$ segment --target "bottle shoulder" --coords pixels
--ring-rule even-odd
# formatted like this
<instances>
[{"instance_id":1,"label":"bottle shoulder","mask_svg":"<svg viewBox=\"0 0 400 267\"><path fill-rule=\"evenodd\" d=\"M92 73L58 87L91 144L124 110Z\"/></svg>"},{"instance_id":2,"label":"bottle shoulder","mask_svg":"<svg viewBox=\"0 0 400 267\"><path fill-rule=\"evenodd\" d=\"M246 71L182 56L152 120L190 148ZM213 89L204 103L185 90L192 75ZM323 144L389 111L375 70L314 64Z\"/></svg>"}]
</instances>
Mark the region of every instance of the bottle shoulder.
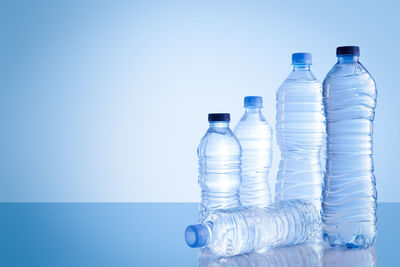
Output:
<instances>
[{"instance_id":1,"label":"bottle shoulder","mask_svg":"<svg viewBox=\"0 0 400 267\"><path fill-rule=\"evenodd\" d=\"M375 83L374 79L372 77L365 67L359 62L356 62L352 63L336 63L328 73L323 83L325 84L330 81L330 79L363 79L363 80L368 79L372 80Z\"/></svg>"},{"instance_id":2,"label":"bottle shoulder","mask_svg":"<svg viewBox=\"0 0 400 267\"><path fill-rule=\"evenodd\" d=\"M265 136L269 138L272 137L273 132L272 128L268 122L266 121L248 122L250 121L239 121L234 130L235 135L239 140L245 136L247 137L252 136L261 136L259 135Z\"/></svg>"},{"instance_id":3,"label":"bottle shoulder","mask_svg":"<svg viewBox=\"0 0 400 267\"><path fill-rule=\"evenodd\" d=\"M271 126L262 114L263 113L255 114L251 114L245 113L241 119L237 124L234 130L234 133L236 137L240 140L242 137L247 136L257 135L258 137L261 133L261 135L269 137L272 136L272 128Z\"/></svg>"},{"instance_id":4,"label":"bottle shoulder","mask_svg":"<svg viewBox=\"0 0 400 267\"><path fill-rule=\"evenodd\" d=\"M276 93L276 99L278 103L289 102L301 102L314 103L318 103L322 101L322 86L317 79L309 80L294 80L286 79L283 83L278 89Z\"/></svg>"},{"instance_id":5,"label":"bottle shoulder","mask_svg":"<svg viewBox=\"0 0 400 267\"><path fill-rule=\"evenodd\" d=\"M318 82L317 78L315 76L311 70L295 70L297 71L292 71L285 80L284 83L288 83L295 82L293 83L306 82Z\"/></svg>"},{"instance_id":6,"label":"bottle shoulder","mask_svg":"<svg viewBox=\"0 0 400 267\"><path fill-rule=\"evenodd\" d=\"M197 150L199 155L201 155L211 151L218 153L241 154L241 147L239 141L231 130L230 128L222 129L215 129L209 128L206 133L201 140L198 146Z\"/></svg>"},{"instance_id":7,"label":"bottle shoulder","mask_svg":"<svg viewBox=\"0 0 400 267\"><path fill-rule=\"evenodd\" d=\"M250 112L245 112L238 123L238 125L241 124L245 125L256 124L267 124L268 126L268 122L264 116L261 111L260 112L248 113Z\"/></svg>"},{"instance_id":8,"label":"bottle shoulder","mask_svg":"<svg viewBox=\"0 0 400 267\"><path fill-rule=\"evenodd\" d=\"M323 85L323 93L325 97L332 97L338 94L342 95L355 93L367 95L371 97L375 98L377 93L375 80L373 78L367 70L359 61L355 63L336 63L333 67L329 72L324 80Z\"/></svg>"},{"instance_id":9,"label":"bottle shoulder","mask_svg":"<svg viewBox=\"0 0 400 267\"><path fill-rule=\"evenodd\" d=\"M277 90L277 97L280 94L316 94L320 93L322 86L320 82L316 78L311 71L303 71L299 73L299 71L292 71L289 75Z\"/></svg>"}]
</instances>

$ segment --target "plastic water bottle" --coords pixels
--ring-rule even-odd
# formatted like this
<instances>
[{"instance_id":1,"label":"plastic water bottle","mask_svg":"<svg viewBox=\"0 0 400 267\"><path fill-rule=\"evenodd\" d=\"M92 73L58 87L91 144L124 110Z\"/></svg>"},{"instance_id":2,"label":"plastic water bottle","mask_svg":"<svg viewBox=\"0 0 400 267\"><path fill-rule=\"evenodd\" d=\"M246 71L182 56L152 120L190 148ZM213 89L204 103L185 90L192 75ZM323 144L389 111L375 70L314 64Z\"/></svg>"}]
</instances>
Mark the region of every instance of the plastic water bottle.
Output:
<instances>
[{"instance_id":1,"label":"plastic water bottle","mask_svg":"<svg viewBox=\"0 0 400 267\"><path fill-rule=\"evenodd\" d=\"M307 243L291 246L280 247L271 249L264 252L253 252L231 257L216 257L207 249L201 249L199 255L199 267L213 267L217 266L222 267L248 267L271 266L280 266L313 267L322 267L322 248L319 244L318 248L312 243Z\"/></svg>"},{"instance_id":2,"label":"plastic water bottle","mask_svg":"<svg viewBox=\"0 0 400 267\"><path fill-rule=\"evenodd\" d=\"M222 211L212 213L203 223L187 226L185 233L185 240L189 247L208 247L212 253L218 256L232 256L253 251L264 250L276 246L298 244L314 238L320 235L320 214L317 209L313 204L299 201L280 202L265 208L251 208L238 211Z\"/></svg>"},{"instance_id":3,"label":"plastic water bottle","mask_svg":"<svg viewBox=\"0 0 400 267\"><path fill-rule=\"evenodd\" d=\"M242 148L242 181L240 189L240 200L242 205L246 207L266 207L272 203L271 196L271 191L269 186L268 177L272 161L272 129L261 112L263 105L262 97L258 96L247 96L244 100L244 104L245 112L243 116L236 126L234 132L240 143Z\"/></svg>"},{"instance_id":4,"label":"plastic water bottle","mask_svg":"<svg viewBox=\"0 0 400 267\"><path fill-rule=\"evenodd\" d=\"M277 140L281 153L281 157L275 191L275 201L282 201L300 199L311 201L320 209L321 205L321 197L324 167L322 162L325 133L325 120L323 107L322 88L310 69L311 62L311 54L307 53L293 53L292 58L293 70L277 91L276 98L277 102L276 131Z\"/></svg>"},{"instance_id":5,"label":"plastic water bottle","mask_svg":"<svg viewBox=\"0 0 400 267\"><path fill-rule=\"evenodd\" d=\"M338 61L330 71L324 81L323 86L324 102L327 121L327 158L324 193L323 214L324 227L323 232L324 238L333 246L356 248L368 247L374 243L376 232L376 197L377 199L372 153L372 144L373 124L377 93L375 83L372 77L359 61L359 47L355 46L337 47Z\"/></svg>"},{"instance_id":6,"label":"plastic water bottle","mask_svg":"<svg viewBox=\"0 0 400 267\"><path fill-rule=\"evenodd\" d=\"M241 181L241 148L239 142L229 127L230 117L230 113L215 113L209 114L208 119L210 124L209 128L200 143L197 150L199 166L199 175L198 182L201 188L200 216L198 220L202 221L207 217L210 211L224 209L234 209L240 206L239 193L239 189Z\"/></svg>"}]
</instances>

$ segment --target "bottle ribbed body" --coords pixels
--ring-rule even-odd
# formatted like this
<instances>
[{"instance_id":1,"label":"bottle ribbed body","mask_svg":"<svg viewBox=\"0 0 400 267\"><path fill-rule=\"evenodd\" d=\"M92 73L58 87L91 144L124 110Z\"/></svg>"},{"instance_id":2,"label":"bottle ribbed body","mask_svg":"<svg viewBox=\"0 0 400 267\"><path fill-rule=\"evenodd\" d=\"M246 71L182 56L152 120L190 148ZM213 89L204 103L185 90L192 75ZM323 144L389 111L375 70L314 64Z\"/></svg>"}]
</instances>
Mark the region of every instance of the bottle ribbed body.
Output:
<instances>
[{"instance_id":1,"label":"bottle ribbed body","mask_svg":"<svg viewBox=\"0 0 400 267\"><path fill-rule=\"evenodd\" d=\"M231 256L269 248L279 246L297 244L310 240L320 235L320 213L313 204L299 201L278 202L275 205L264 208L252 208L234 212L216 212L210 215L204 223L207 227L209 232L209 240L207 246L213 254L220 256Z\"/></svg>"},{"instance_id":2,"label":"bottle ribbed body","mask_svg":"<svg viewBox=\"0 0 400 267\"><path fill-rule=\"evenodd\" d=\"M240 143L242 148L242 181L240 189L240 200L242 205L246 207L266 207L272 203L271 194L268 178L272 162L272 129L262 114L260 108L247 108L245 113L236 126L234 132Z\"/></svg>"},{"instance_id":3,"label":"bottle ribbed body","mask_svg":"<svg viewBox=\"0 0 400 267\"><path fill-rule=\"evenodd\" d=\"M376 102L376 91L375 82L367 71L358 61L358 57L352 56L339 57L339 61L328 74L324 82L324 100L327 123L327 157L325 183L323 195L324 199L323 206L323 220L324 224L323 235L331 246L353 247L362 248L371 246L374 242L376 234L376 194L372 145L373 124Z\"/></svg>"},{"instance_id":4,"label":"bottle ribbed body","mask_svg":"<svg viewBox=\"0 0 400 267\"><path fill-rule=\"evenodd\" d=\"M239 142L230 129L228 123L219 123L211 123L210 127L201 141L198 147L197 153L198 153L199 174L198 181L201 191L200 215L199 220L203 221L211 211L222 209L234 209L240 206L239 193L239 189L241 181L241 148Z\"/></svg>"},{"instance_id":5,"label":"bottle ribbed body","mask_svg":"<svg viewBox=\"0 0 400 267\"><path fill-rule=\"evenodd\" d=\"M320 209L324 166L323 161L323 152L325 133L325 121L322 98L322 88L320 84L309 69L309 65L303 65L301 66L295 66L293 71L277 91L276 97L277 103L276 128L276 135L281 154L281 159L278 172L275 190L275 201L282 201L300 199L313 202Z\"/></svg>"}]
</instances>

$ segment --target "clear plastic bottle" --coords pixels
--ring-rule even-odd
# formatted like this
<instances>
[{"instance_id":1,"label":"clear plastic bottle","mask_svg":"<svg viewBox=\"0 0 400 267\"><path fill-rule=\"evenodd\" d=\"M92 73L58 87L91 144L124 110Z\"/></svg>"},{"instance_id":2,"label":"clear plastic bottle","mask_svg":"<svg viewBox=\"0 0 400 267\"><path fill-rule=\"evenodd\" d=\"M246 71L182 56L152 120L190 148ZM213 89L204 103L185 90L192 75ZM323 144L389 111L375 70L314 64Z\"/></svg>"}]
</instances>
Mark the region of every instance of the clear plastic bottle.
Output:
<instances>
[{"instance_id":1,"label":"clear plastic bottle","mask_svg":"<svg viewBox=\"0 0 400 267\"><path fill-rule=\"evenodd\" d=\"M218 256L232 256L244 253L266 249L277 246L297 244L316 238L320 235L320 214L316 207L311 203L296 201L280 202L265 208L251 208L238 211L217 211L213 213L202 223L188 226L185 232L185 240L189 247L208 247L212 253Z\"/></svg>"},{"instance_id":2,"label":"clear plastic bottle","mask_svg":"<svg viewBox=\"0 0 400 267\"><path fill-rule=\"evenodd\" d=\"M311 54L307 53L293 53L292 58L293 70L277 91L276 98L277 102L276 131L277 140L281 153L281 159L278 172L275 190L275 201L282 201L298 199L312 201L320 210L321 202L321 195L324 169L322 164L325 133L325 121L323 108L322 91L322 87L313 74L310 69L311 61Z\"/></svg>"},{"instance_id":3,"label":"clear plastic bottle","mask_svg":"<svg viewBox=\"0 0 400 267\"><path fill-rule=\"evenodd\" d=\"M208 116L210 126L200 143L197 150L199 167L199 175L198 182L201 188L201 193L200 214L199 221L203 221L208 215L210 211L224 209L234 209L240 207L239 193L239 189L241 181L241 148L239 142L229 127L230 117L230 113L213 113Z\"/></svg>"},{"instance_id":4,"label":"clear plastic bottle","mask_svg":"<svg viewBox=\"0 0 400 267\"><path fill-rule=\"evenodd\" d=\"M356 248L370 247L374 242L376 234L376 197L377 199L372 153L372 145L373 123L375 111L377 93L375 83L372 77L359 61L359 47L355 46L337 47L338 61L330 71L324 81L323 86L324 102L327 121L327 157L325 181L323 196L323 220L324 224L323 234L325 239L333 246Z\"/></svg>"},{"instance_id":5,"label":"clear plastic bottle","mask_svg":"<svg viewBox=\"0 0 400 267\"><path fill-rule=\"evenodd\" d=\"M245 113L234 129L234 132L240 143L242 148L242 181L240 189L240 198L241 204L245 207L266 207L272 203L271 196L271 191L269 186L268 177L272 161L272 129L261 112L263 105L262 97L258 96L247 96L244 100Z\"/></svg>"}]
</instances>

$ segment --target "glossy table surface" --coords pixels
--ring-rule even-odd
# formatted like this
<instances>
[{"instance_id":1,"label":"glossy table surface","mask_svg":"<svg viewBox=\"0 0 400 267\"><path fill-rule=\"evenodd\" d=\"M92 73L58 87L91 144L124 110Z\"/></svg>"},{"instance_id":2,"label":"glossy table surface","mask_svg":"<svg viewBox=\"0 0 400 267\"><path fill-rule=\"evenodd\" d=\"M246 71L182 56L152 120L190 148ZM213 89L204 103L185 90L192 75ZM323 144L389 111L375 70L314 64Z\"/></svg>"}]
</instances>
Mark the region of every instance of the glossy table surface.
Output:
<instances>
[{"instance_id":1,"label":"glossy table surface","mask_svg":"<svg viewBox=\"0 0 400 267\"><path fill-rule=\"evenodd\" d=\"M0 266L199 266L199 250L186 247L183 234L186 226L197 221L197 203L0 203L0 211L2 215L0 223ZM397 256L400 256L400 229L399 225L400 213L400 203L378 203L378 237L374 248L367 250L338 250L325 252L319 256L323 266L375 266L377 261L377 266L400 266ZM297 262L296 266L302 266L302 260L310 260L311 255L306 245L296 247L281 248L263 255L248 254L237 258L202 260L202 266L292 266L289 262Z\"/></svg>"}]
</instances>

